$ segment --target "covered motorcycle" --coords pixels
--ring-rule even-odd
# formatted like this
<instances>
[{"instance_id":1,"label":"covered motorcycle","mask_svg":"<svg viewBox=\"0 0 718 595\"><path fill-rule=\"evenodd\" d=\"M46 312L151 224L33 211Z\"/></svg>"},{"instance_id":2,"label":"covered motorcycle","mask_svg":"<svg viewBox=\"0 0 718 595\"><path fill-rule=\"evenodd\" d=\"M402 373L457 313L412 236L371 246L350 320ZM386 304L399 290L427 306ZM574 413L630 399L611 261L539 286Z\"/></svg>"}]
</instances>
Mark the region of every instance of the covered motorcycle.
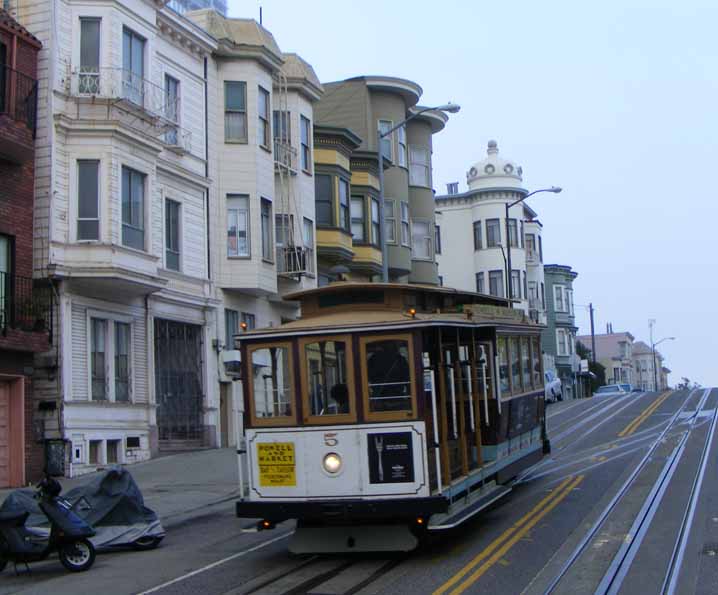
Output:
<instances>
[{"instance_id":1,"label":"covered motorcycle","mask_svg":"<svg viewBox=\"0 0 718 595\"><path fill-rule=\"evenodd\" d=\"M114 467L83 485L66 492L64 496L72 505L72 509L77 515L95 528L96 534L91 540L96 549L105 549L124 546L131 546L137 549L149 549L157 547L166 534L156 513L145 506L142 493L129 472L125 469ZM26 522L27 526L36 527L43 527L47 525L47 519L40 510L31 490L21 489L13 492L7 497L0 508L0 512L8 510L16 511L20 510L27 511L30 515Z\"/></svg>"}]
</instances>

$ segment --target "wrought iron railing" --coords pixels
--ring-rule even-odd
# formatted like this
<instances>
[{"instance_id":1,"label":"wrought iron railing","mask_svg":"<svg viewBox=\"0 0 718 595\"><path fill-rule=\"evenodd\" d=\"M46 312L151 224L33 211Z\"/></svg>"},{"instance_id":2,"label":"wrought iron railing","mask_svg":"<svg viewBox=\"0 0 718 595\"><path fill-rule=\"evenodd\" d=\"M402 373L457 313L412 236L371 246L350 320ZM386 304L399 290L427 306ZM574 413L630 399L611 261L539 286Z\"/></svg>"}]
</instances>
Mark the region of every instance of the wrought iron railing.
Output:
<instances>
[{"instance_id":1,"label":"wrought iron railing","mask_svg":"<svg viewBox=\"0 0 718 595\"><path fill-rule=\"evenodd\" d=\"M287 142L278 138L274 138L274 155L275 167L282 167L286 168L291 172L297 172L297 150Z\"/></svg>"},{"instance_id":2,"label":"wrought iron railing","mask_svg":"<svg viewBox=\"0 0 718 595\"><path fill-rule=\"evenodd\" d=\"M179 106L179 97L174 97L167 92L163 86L158 85L127 69L114 67L101 67L89 70L81 68L74 70L70 78L70 94L77 96L85 96L126 101L136 107L142 109L152 116L163 118L167 123L171 124L175 122Z\"/></svg>"},{"instance_id":3,"label":"wrought iron railing","mask_svg":"<svg viewBox=\"0 0 718 595\"><path fill-rule=\"evenodd\" d=\"M309 251L300 246L284 246L278 245L276 248L277 273L281 274L300 275L311 271L311 261L309 261Z\"/></svg>"},{"instance_id":4,"label":"wrought iron railing","mask_svg":"<svg viewBox=\"0 0 718 595\"><path fill-rule=\"evenodd\" d=\"M34 279L19 276L4 272L0 272L0 333L7 334L7 329L16 329L40 332L51 330L53 310L52 289L48 286L36 286Z\"/></svg>"},{"instance_id":5,"label":"wrought iron railing","mask_svg":"<svg viewBox=\"0 0 718 595\"><path fill-rule=\"evenodd\" d=\"M16 121L25 123L32 132L34 139L36 128L37 96L37 80L6 65L0 65L0 114L6 114Z\"/></svg>"}]
</instances>

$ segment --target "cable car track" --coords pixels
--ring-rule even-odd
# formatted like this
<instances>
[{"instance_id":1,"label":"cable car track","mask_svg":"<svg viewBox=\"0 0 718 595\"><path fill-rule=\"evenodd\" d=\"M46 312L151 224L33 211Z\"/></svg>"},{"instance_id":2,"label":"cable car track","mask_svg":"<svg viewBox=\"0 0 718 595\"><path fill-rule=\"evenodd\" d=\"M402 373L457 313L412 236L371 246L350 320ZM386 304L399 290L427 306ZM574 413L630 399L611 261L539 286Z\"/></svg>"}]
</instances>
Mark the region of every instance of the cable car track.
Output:
<instances>
[{"instance_id":1,"label":"cable car track","mask_svg":"<svg viewBox=\"0 0 718 595\"><path fill-rule=\"evenodd\" d=\"M704 389L694 411L688 418L681 417L696 391L691 392L679 408L671 417L666 426L651 443L645 455L638 463L613 497L600 513L597 519L584 535L544 590L544 595L552 594L564 578L597 536L609 517L617 508L619 504L670 432L678 428L681 422L687 421L688 426L669 456L658 477L653 484L626 536L594 592L601 595L618 593L647 532L685 450L686 444L693 431L702 425L698 421L711 393L711 389ZM710 449L718 424L718 406L713 410L710 428L705 438L698 470L695 476L689 497L684 509L683 517L663 583L662 593L671 594L675 593L683 555L690 531L690 526L697 503Z\"/></svg>"}]
</instances>

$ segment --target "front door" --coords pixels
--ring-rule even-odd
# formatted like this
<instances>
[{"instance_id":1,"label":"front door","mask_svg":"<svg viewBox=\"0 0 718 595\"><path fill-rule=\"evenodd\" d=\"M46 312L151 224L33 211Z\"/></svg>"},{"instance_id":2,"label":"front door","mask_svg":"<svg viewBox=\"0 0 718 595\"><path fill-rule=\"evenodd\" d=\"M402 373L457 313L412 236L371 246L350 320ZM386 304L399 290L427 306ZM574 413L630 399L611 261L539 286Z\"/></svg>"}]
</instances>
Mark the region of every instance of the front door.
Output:
<instances>
[{"instance_id":1,"label":"front door","mask_svg":"<svg viewBox=\"0 0 718 595\"><path fill-rule=\"evenodd\" d=\"M203 438L203 426L202 419L204 396L203 392L202 326L155 318L155 375L157 410L157 418L160 446L168 446L171 441L181 448L183 442L188 447L200 446Z\"/></svg>"}]
</instances>

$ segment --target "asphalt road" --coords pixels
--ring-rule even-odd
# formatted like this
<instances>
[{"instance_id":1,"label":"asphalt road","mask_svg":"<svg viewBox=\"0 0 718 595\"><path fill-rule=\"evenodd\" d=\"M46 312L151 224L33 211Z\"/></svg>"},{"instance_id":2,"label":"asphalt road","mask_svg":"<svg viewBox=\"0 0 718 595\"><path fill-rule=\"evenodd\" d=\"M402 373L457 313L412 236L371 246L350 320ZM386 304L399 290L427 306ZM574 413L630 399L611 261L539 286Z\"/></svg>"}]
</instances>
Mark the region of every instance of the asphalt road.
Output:
<instances>
[{"instance_id":1,"label":"asphalt road","mask_svg":"<svg viewBox=\"0 0 718 595\"><path fill-rule=\"evenodd\" d=\"M218 505L201 517L171 528L163 546L152 552L118 552L99 556L93 570L79 575L67 574L56 559L31 566L31 575L21 567L16 577L11 566L0 576L0 593L97 593L103 595L135 593L224 595L250 593L370 594L544 593L718 593L718 427L718 390L699 390L690 392L650 393L572 401L549 406L548 418L553 454L522 477L508 498L458 529L432 536L419 550L408 555L291 556L286 552L291 523L261 533L241 531L242 522L234 518L231 504Z\"/></svg>"}]
</instances>

